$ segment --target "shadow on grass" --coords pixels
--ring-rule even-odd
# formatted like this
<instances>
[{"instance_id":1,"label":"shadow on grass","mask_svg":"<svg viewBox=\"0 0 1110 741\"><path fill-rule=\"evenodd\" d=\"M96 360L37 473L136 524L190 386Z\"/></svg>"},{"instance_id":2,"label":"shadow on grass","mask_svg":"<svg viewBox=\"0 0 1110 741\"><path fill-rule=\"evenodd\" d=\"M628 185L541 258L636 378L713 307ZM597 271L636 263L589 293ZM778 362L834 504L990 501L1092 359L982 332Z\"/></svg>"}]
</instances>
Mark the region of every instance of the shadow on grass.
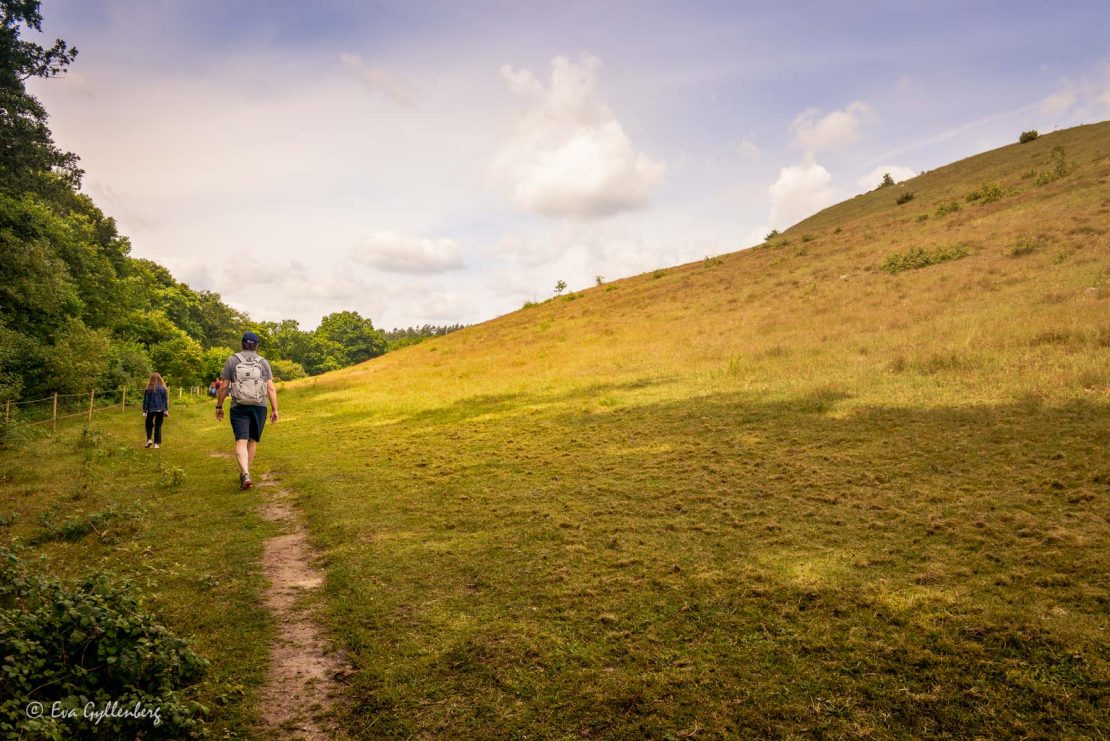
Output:
<instances>
[{"instance_id":1,"label":"shadow on grass","mask_svg":"<svg viewBox=\"0 0 1110 741\"><path fill-rule=\"evenodd\" d=\"M739 393L623 408L600 414L557 407L534 415L443 425L441 416L412 417L378 438L372 451L349 450L365 467L356 486L299 471L315 518L346 522L328 535L337 556L329 578L331 618L357 662L350 731L503 736L667 737L700 729L712 736L871 735L1105 735L1109 664L1103 630L1110 593L1107 581L1110 408L1097 402L1048 407L1031 402L968 408L863 408L835 418L826 415L844 395L831 388L793 402L768 403ZM467 400L453 421L463 421L522 402L521 395ZM420 467L408 463L406 451L424 451Z\"/></svg>"}]
</instances>

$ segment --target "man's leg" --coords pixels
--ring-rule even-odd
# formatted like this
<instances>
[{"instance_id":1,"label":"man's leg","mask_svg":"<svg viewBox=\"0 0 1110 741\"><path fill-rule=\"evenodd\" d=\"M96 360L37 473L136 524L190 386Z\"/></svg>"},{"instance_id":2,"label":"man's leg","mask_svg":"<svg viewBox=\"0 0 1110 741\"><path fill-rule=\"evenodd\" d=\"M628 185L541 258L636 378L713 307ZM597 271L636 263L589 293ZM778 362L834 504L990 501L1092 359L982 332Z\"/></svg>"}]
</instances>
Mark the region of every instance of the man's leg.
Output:
<instances>
[{"instance_id":1,"label":"man's leg","mask_svg":"<svg viewBox=\"0 0 1110 741\"><path fill-rule=\"evenodd\" d=\"M250 440L247 445L247 449L248 471L249 473L249 466L253 464L253 461L257 450L258 442L254 440Z\"/></svg>"},{"instance_id":2,"label":"man's leg","mask_svg":"<svg viewBox=\"0 0 1110 741\"><path fill-rule=\"evenodd\" d=\"M245 474L249 472L250 463L253 458L253 450L256 445L253 441L249 441L245 439L237 439L235 442L235 453L237 462L241 473Z\"/></svg>"}]
</instances>

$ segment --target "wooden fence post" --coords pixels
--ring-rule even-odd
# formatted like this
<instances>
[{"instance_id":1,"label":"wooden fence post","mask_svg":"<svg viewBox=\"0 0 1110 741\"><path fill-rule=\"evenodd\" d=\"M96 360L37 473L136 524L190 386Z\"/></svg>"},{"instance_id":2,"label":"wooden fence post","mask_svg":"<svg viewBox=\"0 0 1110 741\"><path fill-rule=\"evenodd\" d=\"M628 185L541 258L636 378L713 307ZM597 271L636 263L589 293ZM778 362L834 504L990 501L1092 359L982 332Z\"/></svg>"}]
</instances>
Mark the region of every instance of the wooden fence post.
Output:
<instances>
[{"instance_id":1,"label":"wooden fence post","mask_svg":"<svg viewBox=\"0 0 1110 741\"><path fill-rule=\"evenodd\" d=\"M93 415L94 402L95 394L95 389L91 389L90 392L89 406L88 417L88 423L91 424Z\"/></svg>"},{"instance_id":2,"label":"wooden fence post","mask_svg":"<svg viewBox=\"0 0 1110 741\"><path fill-rule=\"evenodd\" d=\"M58 393L54 391L53 398L53 408L52 427L52 431L56 431L57 419Z\"/></svg>"},{"instance_id":3,"label":"wooden fence post","mask_svg":"<svg viewBox=\"0 0 1110 741\"><path fill-rule=\"evenodd\" d=\"M126 403L126 392L127 388L125 384L122 388L121 411L125 411Z\"/></svg>"}]
</instances>

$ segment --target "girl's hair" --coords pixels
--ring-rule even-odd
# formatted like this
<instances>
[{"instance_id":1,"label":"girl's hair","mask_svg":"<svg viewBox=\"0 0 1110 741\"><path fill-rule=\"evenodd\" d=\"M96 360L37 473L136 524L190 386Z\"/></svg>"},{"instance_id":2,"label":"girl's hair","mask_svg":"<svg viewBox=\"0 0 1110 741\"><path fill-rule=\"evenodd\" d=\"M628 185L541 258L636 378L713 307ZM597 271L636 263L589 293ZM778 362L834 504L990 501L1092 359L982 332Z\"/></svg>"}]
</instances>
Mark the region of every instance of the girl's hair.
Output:
<instances>
[{"instance_id":1,"label":"girl's hair","mask_svg":"<svg viewBox=\"0 0 1110 741\"><path fill-rule=\"evenodd\" d=\"M165 387L166 385L163 379L159 373L156 372L151 374L148 384L147 389L152 390L161 387Z\"/></svg>"}]
</instances>

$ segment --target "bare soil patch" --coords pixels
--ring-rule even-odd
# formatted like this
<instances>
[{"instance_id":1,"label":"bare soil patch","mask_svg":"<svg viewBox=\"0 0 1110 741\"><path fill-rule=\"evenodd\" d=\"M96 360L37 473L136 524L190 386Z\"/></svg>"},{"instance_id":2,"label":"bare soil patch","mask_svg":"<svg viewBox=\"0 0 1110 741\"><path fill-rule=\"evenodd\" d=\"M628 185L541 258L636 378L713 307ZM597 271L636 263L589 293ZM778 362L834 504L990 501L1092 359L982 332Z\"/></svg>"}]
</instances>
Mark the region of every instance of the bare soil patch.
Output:
<instances>
[{"instance_id":1,"label":"bare soil patch","mask_svg":"<svg viewBox=\"0 0 1110 741\"><path fill-rule=\"evenodd\" d=\"M264 723L274 736L284 738L327 739L332 737L328 723L323 719L338 695L338 679L346 671L346 664L325 638L304 598L323 584L322 572L314 565L315 555L308 541L305 529L289 493L270 477L263 477L259 484L265 488L268 498L260 512L265 519L282 524L286 532L267 541L261 566L270 584L264 595L264 604L279 620L278 638L271 647L271 664L262 694L261 709Z\"/></svg>"}]
</instances>

